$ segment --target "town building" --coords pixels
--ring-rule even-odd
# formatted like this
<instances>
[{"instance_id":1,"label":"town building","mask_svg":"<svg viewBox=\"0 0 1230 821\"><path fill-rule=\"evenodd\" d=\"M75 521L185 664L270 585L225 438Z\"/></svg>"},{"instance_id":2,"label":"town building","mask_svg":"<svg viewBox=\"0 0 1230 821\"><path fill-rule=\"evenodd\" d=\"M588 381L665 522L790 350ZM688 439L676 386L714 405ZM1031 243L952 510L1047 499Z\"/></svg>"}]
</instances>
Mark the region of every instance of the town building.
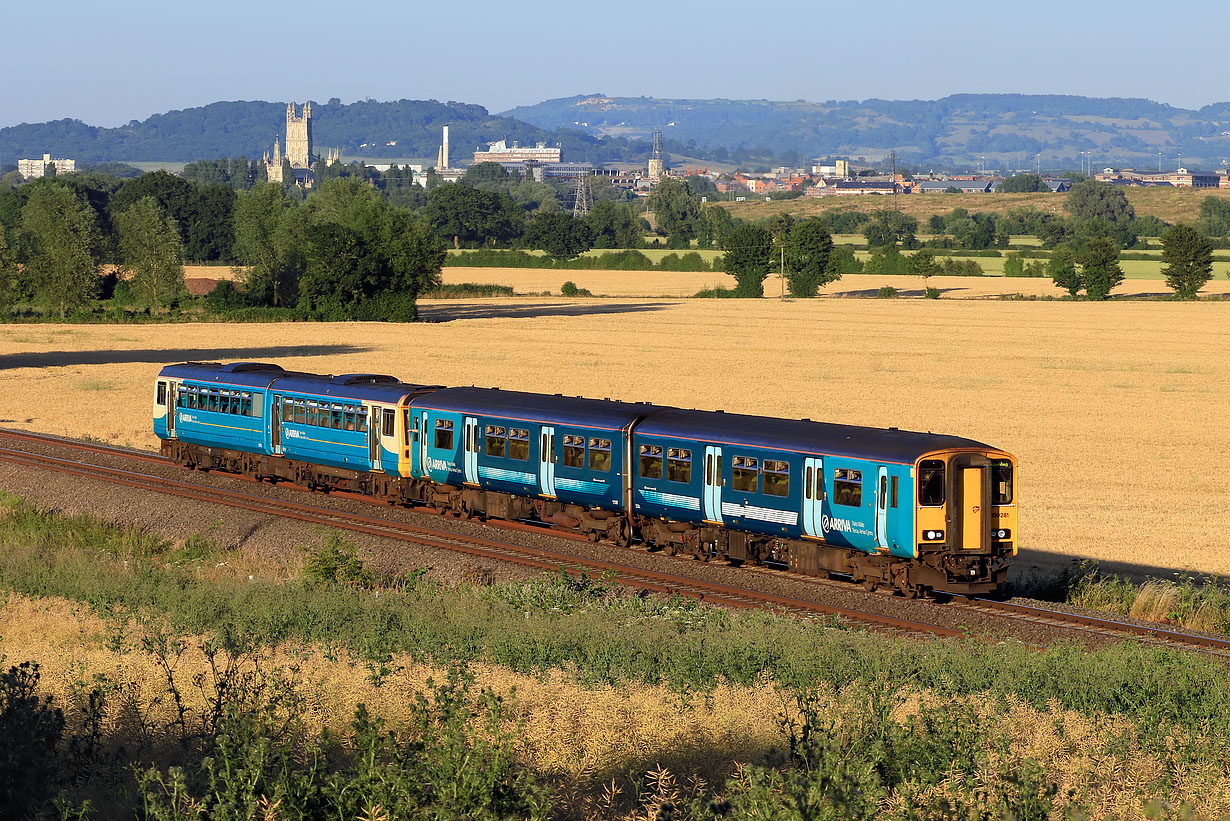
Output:
<instances>
[{"instance_id":1,"label":"town building","mask_svg":"<svg viewBox=\"0 0 1230 821\"><path fill-rule=\"evenodd\" d=\"M562 149L558 146L550 147L541 141L533 147L522 147L516 142L509 146L506 139L488 144L488 150L476 150L473 155L473 160L475 164L483 162L512 162L557 163L561 162Z\"/></svg>"},{"instance_id":2,"label":"town building","mask_svg":"<svg viewBox=\"0 0 1230 821\"><path fill-rule=\"evenodd\" d=\"M1168 185L1176 187L1213 188L1222 186L1222 175L1212 172L1190 171L1186 168L1180 167L1174 171L1142 172L1128 168L1117 170L1108 167L1094 177L1098 180L1118 185Z\"/></svg>"},{"instance_id":3,"label":"town building","mask_svg":"<svg viewBox=\"0 0 1230 821\"><path fill-rule=\"evenodd\" d=\"M17 164L19 173L26 179L40 178L45 176L47 166L54 166L57 175L75 172L75 160L60 158L53 159L50 154L44 153L41 159L19 159Z\"/></svg>"}]
</instances>

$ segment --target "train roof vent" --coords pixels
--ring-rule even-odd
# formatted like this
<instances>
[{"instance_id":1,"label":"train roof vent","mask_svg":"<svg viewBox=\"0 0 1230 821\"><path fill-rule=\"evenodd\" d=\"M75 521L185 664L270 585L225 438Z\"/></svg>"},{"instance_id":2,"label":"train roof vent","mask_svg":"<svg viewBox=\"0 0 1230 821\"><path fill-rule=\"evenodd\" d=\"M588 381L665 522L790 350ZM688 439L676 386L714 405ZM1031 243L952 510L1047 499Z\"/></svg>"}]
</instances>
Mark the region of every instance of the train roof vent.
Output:
<instances>
[{"instance_id":1,"label":"train roof vent","mask_svg":"<svg viewBox=\"0 0 1230 821\"><path fill-rule=\"evenodd\" d=\"M247 362L236 362L227 364L221 367L220 371L223 373L237 373L261 371L285 372L281 366L269 363Z\"/></svg>"},{"instance_id":2,"label":"train roof vent","mask_svg":"<svg viewBox=\"0 0 1230 821\"><path fill-rule=\"evenodd\" d=\"M400 380L395 377L387 375L371 374L342 374L334 377L331 381L332 384L345 385L374 384L399 384Z\"/></svg>"}]
</instances>

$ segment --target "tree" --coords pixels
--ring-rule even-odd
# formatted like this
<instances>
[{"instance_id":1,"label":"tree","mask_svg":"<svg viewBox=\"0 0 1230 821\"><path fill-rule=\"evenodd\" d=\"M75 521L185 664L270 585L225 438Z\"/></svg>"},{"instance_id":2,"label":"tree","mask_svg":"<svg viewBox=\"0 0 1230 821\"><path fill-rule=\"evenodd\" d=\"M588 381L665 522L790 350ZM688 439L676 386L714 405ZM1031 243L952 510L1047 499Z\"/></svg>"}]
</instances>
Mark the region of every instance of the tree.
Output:
<instances>
[{"instance_id":1,"label":"tree","mask_svg":"<svg viewBox=\"0 0 1230 821\"><path fill-rule=\"evenodd\" d=\"M98 268L101 239L92 211L67 188L55 185L43 185L34 190L22 211L22 247L27 276L37 296L57 309L61 319L65 318L69 310L82 306L94 297L99 285Z\"/></svg>"},{"instance_id":2,"label":"tree","mask_svg":"<svg viewBox=\"0 0 1230 821\"><path fill-rule=\"evenodd\" d=\"M1076 266L1075 254L1070 246L1065 244L1057 247L1052 253L1047 265L1049 276L1057 286L1065 290L1072 296L1077 296L1082 286L1081 278Z\"/></svg>"},{"instance_id":3,"label":"tree","mask_svg":"<svg viewBox=\"0 0 1230 821\"><path fill-rule=\"evenodd\" d=\"M1162 270L1168 286L1173 289L1180 298L1195 299L1200 288L1212 278L1213 257L1213 243L1197 229L1184 224L1178 224L1167 229L1163 235L1163 261L1165 265Z\"/></svg>"},{"instance_id":4,"label":"tree","mask_svg":"<svg viewBox=\"0 0 1230 821\"><path fill-rule=\"evenodd\" d=\"M910 260L900 253L896 246L889 245L874 252L867 262L864 269L866 273L892 275L905 275L911 273Z\"/></svg>"},{"instance_id":5,"label":"tree","mask_svg":"<svg viewBox=\"0 0 1230 821\"><path fill-rule=\"evenodd\" d=\"M227 185L212 184L195 187L183 217L189 223L181 228L185 258L200 261L216 261L231 262L234 258L234 210L237 199L236 190ZM174 220L174 216L167 214Z\"/></svg>"},{"instance_id":6,"label":"tree","mask_svg":"<svg viewBox=\"0 0 1230 821\"><path fill-rule=\"evenodd\" d=\"M910 274L923 277L924 291L926 291L929 277L940 272L940 267L936 260L934 251L928 248L923 248L913 254L909 259Z\"/></svg>"},{"instance_id":7,"label":"tree","mask_svg":"<svg viewBox=\"0 0 1230 821\"><path fill-rule=\"evenodd\" d=\"M1099 299L1106 299L1112 289L1123 281L1124 276L1119 264L1119 249L1110 238L1097 237L1089 240L1077 255L1077 261L1081 266L1081 284L1090 298Z\"/></svg>"},{"instance_id":8,"label":"tree","mask_svg":"<svg viewBox=\"0 0 1230 821\"><path fill-rule=\"evenodd\" d=\"M998 188L999 193L1035 193L1052 192L1050 188L1040 175L1027 173L1012 176L1005 180Z\"/></svg>"},{"instance_id":9,"label":"tree","mask_svg":"<svg viewBox=\"0 0 1230 821\"><path fill-rule=\"evenodd\" d=\"M655 215L659 232L665 234L669 239L669 247L685 247L696 235L695 223L700 214L699 199L685 181L668 177L660 180L654 187L648 199L647 206Z\"/></svg>"},{"instance_id":10,"label":"tree","mask_svg":"<svg viewBox=\"0 0 1230 821\"><path fill-rule=\"evenodd\" d=\"M1214 196L1206 196L1201 202L1199 209L1199 215L1198 228L1207 236L1213 236L1222 237L1230 235L1230 200Z\"/></svg>"},{"instance_id":11,"label":"tree","mask_svg":"<svg viewBox=\"0 0 1230 821\"><path fill-rule=\"evenodd\" d=\"M863 229L864 235L867 239L869 247L873 249L895 246L899 244L908 249L913 249L919 246L915 236L918 226L918 220L896 210L880 210L875 213Z\"/></svg>"},{"instance_id":12,"label":"tree","mask_svg":"<svg viewBox=\"0 0 1230 821\"><path fill-rule=\"evenodd\" d=\"M723 248L726 240L735 227L735 222L730 213L727 209L719 206L708 206L702 213L707 225L707 233L712 246L719 249Z\"/></svg>"},{"instance_id":13,"label":"tree","mask_svg":"<svg viewBox=\"0 0 1230 821\"><path fill-rule=\"evenodd\" d=\"M126 211L118 215L116 220L123 268L131 274L133 287L144 303L156 311L173 302L182 294L184 288L183 261L183 246L173 220L165 215L152 196L140 200Z\"/></svg>"},{"instance_id":14,"label":"tree","mask_svg":"<svg viewBox=\"0 0 1230 821\"><path fill-rule=\"evenodd\" d=\"M641 226L630 205L605 200L597 201L585 219L592 238L592 247L602 249L612 249L635 248L641 244Z\"/></svg>"},{"instance_id":15,"label":"tree","mask_svg":"<svg viewBox=\"0 0 1230 821\"><path fill-rule=\"evenodd\" d=\"M257 184L248 192L239 195L234 210L234 255L249 268L244 280L247 297L254 303L278 307L294 302L297 295L297 282L302 270L302 258L299 247L294 238L297 222L295 214L296 205L287 196L282 186L275 183L262 182Z\"/></svg>"},{"instance_id":16,"label":"tree","mask_svg":"<svg viewBox=\"0 0 1230 821\"><path fill-rule=\"evenodd\" d=\"M524 221L524 213L505 193L483 191L460 183L438 185L428 191L428 203L421 213L432 223L440 237L451 239L455 248L460 248L463 243L474 246L486 243L510 240L520 235Z\"/></svg>"},{"instance_id":17,"label":"tree","mask_svg":"<svg viewBox=\"0 0 1230 821\"><path fill-rule=\"evenodd\" d=\"M561 260L571 259L592 248L592 240L589 229L585 221L563 212L537 214L528 225L524 235L524 241L528 246L545 251L548 256Z\"/></svg>"},{"instance_id":18,"label":"tree","mask_svg":"<svg viewBox=\"0 0 1230 821\"><path fill-rule=\"evenodd\" d=\"M727 238L723 260L725 272L735 277L736 283L735 294L740 297L763 297L763 283L769 273L772 262L772 237L768 230L759 226L743 224L735 228Z\"/></svg>"},{"instance_id":19,"label":"tree","mask_svg":"<svg viewBox=\"0 0 1230 821\"><path fill-rule=\"evenodd\" d=\"M1134 210L1121 188L1091 179L1072 186L1065 200L1064 207L1077 222L1077 243L1083 245L1082 230L1086 236L1111 236L1120 247L1129 247L1135 243L1136 236L1133 230Z\"/></svg>"},{"instance_id":20,"label":"tree","mask_svg":"<svg viewBox=\"0 0 1230 821\"><path fill-rule=\"evenodd\" d=\"M4 232L0 229L0 309L12 304L19 294L18 269L16 258L6 242Z\"/></svg>"},{"instance_id":21,"label":"tree","mask_svg":"<svg viewBox=\"0 0 1230 821\"><path fill-rule=\"evenodd\" d=\"M797 222L789 230L785 243L785 260L787 268L787 286L792 296L803 298L816 296L820 287L840 278L841 274L830 267L833 247L832 237L819 220L814 218Z\"/></svg>"}]
</instances>

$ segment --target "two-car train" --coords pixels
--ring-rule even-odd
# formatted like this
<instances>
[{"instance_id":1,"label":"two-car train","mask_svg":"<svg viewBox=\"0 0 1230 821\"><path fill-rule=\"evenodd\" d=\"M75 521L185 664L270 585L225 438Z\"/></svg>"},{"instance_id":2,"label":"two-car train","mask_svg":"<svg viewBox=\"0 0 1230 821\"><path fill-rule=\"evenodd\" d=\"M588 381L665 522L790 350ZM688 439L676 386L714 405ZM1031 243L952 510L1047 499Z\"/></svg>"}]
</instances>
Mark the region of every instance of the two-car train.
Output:
<instances>
[{"instance_id":1,"label":"two-car train","mask_svg":"<svg viewBox=\"0 0 1230 821\"><path fill-rule=\"evenodd\" d=\"M964 593L988 593L1003 584L1017 545L1014 457L1000 449L952 436L492 389L419 385L376 374L314 375L258 363L188 363L165 367L157 377L153 424L164 455L186 466L361 493L395 504L420 504L467 516L539 520L625 546L637 541L666 552L784 567L809 575L842 574L862 583L914 595L931 590Z\"/></svg>"}]
</instances>

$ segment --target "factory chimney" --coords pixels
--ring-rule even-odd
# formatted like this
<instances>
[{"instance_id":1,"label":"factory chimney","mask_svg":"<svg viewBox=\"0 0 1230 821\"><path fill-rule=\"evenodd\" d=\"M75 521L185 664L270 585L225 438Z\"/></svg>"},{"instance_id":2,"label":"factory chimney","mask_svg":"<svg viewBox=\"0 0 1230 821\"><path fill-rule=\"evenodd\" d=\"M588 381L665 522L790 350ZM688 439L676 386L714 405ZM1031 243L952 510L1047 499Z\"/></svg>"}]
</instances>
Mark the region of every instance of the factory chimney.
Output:
<instances>
[{"instance_id":1,"label":"factory chimney","mask_svg":"<svg viewBox=\"0 0 1230 821\"><path fill-rule=\"evenodd\" d=\"M445 125L443 128L442 143L438 152L436 165L437 169L449 169L449 126Z\"/></svg>"}]
</instances>

